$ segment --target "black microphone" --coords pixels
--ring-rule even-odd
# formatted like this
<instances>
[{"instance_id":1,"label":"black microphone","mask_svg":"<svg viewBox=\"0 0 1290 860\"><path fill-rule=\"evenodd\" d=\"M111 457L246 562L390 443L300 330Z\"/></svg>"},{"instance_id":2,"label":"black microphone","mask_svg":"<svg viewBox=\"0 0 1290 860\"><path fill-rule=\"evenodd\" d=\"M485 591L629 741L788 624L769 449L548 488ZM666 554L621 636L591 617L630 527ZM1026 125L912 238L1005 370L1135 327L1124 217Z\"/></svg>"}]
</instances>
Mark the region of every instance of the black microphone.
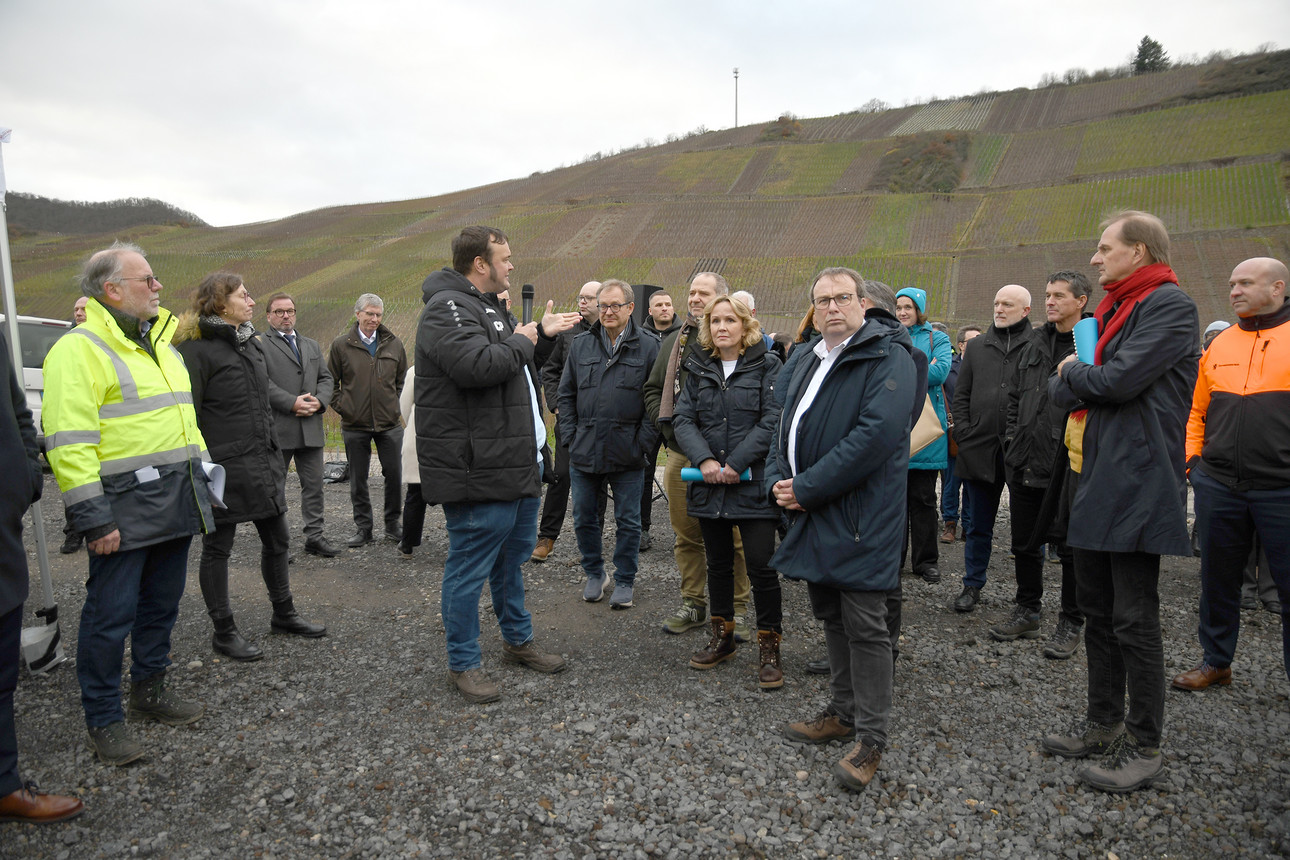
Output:
<instances>
[{"instance_id":1,"label":"black microphone","mask_svg":"<svg viewBox=\"0 0 1290 860\"><path fill-rule=\"evenodd\" d=\"M522 323L527 324L531 322L533 318L533 312L534 296L535 290L533 284L524 284L521 291L522 299Z\"/></svg>"}]
</instances>

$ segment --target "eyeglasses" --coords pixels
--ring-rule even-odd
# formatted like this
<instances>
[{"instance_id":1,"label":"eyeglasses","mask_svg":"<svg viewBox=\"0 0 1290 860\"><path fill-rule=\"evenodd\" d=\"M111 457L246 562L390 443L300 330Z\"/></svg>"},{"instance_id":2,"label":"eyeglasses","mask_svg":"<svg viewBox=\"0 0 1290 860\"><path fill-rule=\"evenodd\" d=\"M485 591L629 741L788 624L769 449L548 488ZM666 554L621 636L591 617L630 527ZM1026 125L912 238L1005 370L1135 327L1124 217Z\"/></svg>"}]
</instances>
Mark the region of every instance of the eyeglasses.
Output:
<instances>
[{"instance_id":1,"label":"eyeglasses","mask_svg":"<svg viewBox=\"0 0 1290 860\"><path fill-rule=\"evenodd\" d=\"M831 303L836 303L837 307L841 309L850 305L854 296L849 293L844 293L831 296L818 297L812 300L815 308L820 311L826 311Z\"/></svg>"},{"instance_id":2,"label":"eyeglasses","mask_svg":"<svg viewBox=\"0 0 1290 860\"><path fill-rule=\"evenodd\" d=\"M617 313L629 306L630 303L616 303L612 304L599 304L598 307L601 312L606 312Z\"/></svg>"},{"instance_id":3,"label":"eyeglasses","mask_svg":"<svg viewBox=\"0 0 1290 860\"><path fill-rule=\"evenodd\" d=\"M592 303L596 300L596 296L579 296L577 300L578 304L581 305Z\"/></svg>"},{"instance_id":4,"label":"eyeglasses","mask_svg":"<svg viewBox=\"0 0 1290 860\"><path fill-rule=\"evenodd\" d=\"M276 309L268 312L270 315L282 317L291 316L296 314L296 309L292 308L288 309Z\"/></svg>"},{"instance_id":5,"label":"eyeglasses","mask_svg":"<svg viewBox=\"0 0 1290 860\"><path fill-rule=\"evenodd\" d=\"M131 277L121 277L116 280L122 281L137 280L146 281L149 287L153 287L158 285L161 283L151 274L145 276Z\"/></svg>"}]
</instances>

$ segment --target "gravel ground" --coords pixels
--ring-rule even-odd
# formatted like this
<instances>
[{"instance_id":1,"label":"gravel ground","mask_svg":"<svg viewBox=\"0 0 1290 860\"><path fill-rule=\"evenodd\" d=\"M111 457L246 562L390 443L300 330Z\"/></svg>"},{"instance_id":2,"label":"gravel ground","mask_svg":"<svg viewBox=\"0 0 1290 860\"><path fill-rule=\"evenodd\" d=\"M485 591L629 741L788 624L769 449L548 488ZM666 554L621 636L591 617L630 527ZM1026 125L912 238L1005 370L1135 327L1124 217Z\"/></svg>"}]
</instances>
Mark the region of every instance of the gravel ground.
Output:
<instances>
[{"instance_id":1,"label":"gravel ground","mask_svg":"<svg viewBox=\"0 0 1290 860\"><path fill-rule=\"evenodd\" d=\"M526 567L538 643L567 657L570 670L552 677L501 663L500 639L485 598L482 641L486 667L504 687L500 703L467 705L448 684L438 595L447 542L441 514L430 509L426 543L407 561L385 542L325 560L299 553L291 567L297 604L305 615L328 623L330 637L311 641L271 636L254 530L244 525L233 556L234 608L240 627L267 652L263 662L239 665L215 656L196 578L198 542L173 642L171 678L180 692L205 702L207 715L191 727L135 726L149 754L129 768L102 767L87 749L72 659L47 676L22 675L16 701L22 773L49 790L83 796L88 812L64 826L0 825L0 856L29 858L166 857L911 857L1270 857L1290 854L1290 689L1282 663L1278 618L1266 612L1244 612L1234 684L1196 694L1168 691L1164 783L1124 797L1084 790L1075 779L1080 764L1045 756L1037 739L1084 711L1086 676L1083 648L1067 663L1043 658L1043 639L995 644L985 628L1008 613L1013 590L1007 549L997 549L982 607L965 616L950 609L962 571L962 543L942 548L942 584L906 578L903 639L888 749L875 782L862 795L842 791L829 771L847 747L804 748L781 739L782 724L817 713L827 697L826 681L803 670L824 648L801 583L785 583L785 686L777 692L758 692L752 646L717 670L699 673L685 666L707 633L666 636L658 626L679 600L664 503L654 508L654 550L643 554L634 608L622 612L580 601L581 579L569 523L549 562ZM1198 561L1166 558L1161 583L1167 671L1171 674L1194 663ZM53 554L66 654L74 658L86 558ZM341 539L351 532L346 484L326 488L329 530ZM51 477L47 482L46 529L57 547L63 515ZM1049 564L1044 630L1054 625L1059 571ZM1005 516L996 547L1006 546Z\"/></svg>"}]
</instances>

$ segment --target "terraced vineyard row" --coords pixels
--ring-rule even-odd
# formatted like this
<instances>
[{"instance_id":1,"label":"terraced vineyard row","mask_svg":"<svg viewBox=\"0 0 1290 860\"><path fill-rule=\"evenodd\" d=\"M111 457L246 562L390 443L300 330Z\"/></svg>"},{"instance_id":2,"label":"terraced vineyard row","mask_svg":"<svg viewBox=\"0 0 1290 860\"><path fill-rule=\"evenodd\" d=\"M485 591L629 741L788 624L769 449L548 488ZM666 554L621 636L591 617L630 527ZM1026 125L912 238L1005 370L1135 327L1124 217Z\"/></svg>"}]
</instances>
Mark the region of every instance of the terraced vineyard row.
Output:
<instances>
[{"instance_id":1,"label":"terraced vineyard row","mask_svg":"<svg viewBox=\"0 0 1290 860\"><path fill-rule=\"evenodd\" d=\"M927 105L906 120L892 132L893 136L916 134L926 131L943 130L977 130L988 117L995 101L995 96L991 95L950 101L937 102Z\"/></svg>"},{"instance_id":2,"label":"terraced vineyard row","mask_svg":"<svg viewBox=\"0 0 1290 860\"><path fill-rule=\"evenodd\" d=\"M1092 123L1088 126L1076 168L1080 174L1095 174L1136 167L1151 167L1280 152L1290 144L1290 90L1169 109L1143 115Z\"/></svg>"}]
</instances>

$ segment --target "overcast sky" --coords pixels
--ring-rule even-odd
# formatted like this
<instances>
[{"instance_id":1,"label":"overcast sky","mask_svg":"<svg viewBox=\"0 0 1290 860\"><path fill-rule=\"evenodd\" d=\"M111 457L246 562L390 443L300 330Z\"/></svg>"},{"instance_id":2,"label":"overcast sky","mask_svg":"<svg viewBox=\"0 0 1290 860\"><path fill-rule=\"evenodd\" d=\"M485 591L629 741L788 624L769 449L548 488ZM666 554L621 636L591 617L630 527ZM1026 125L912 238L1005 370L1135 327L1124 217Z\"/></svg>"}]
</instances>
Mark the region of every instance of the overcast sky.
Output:
<instances>
[{"instance_id":1,"label":"overcast sky","mask_svg":"<svg viewBox=\"0 0 1290 860\"><path fill-rule=\"evenodd\" d=\"M1091 70L1125 63L1144 34L1157 39L1173 59L1216 51L1248 52L1267 42L1290 47L1290 3L1285 0L1146 0L1139 2L1036 3L1032 0L765 2L758 0L646 0L640 3L385 0L0 0L0 126L15 130L2 151L9 189L70 200L158 197L219 226L271 219L323 206L430 196L576 163L589 154L734 123L734 67L738 67L739 123L767 123L786 109L804 117L845 113L875 98L893 104L1037 84L1041 76L1077 67Z\"/></svg>"}]
</instances>

